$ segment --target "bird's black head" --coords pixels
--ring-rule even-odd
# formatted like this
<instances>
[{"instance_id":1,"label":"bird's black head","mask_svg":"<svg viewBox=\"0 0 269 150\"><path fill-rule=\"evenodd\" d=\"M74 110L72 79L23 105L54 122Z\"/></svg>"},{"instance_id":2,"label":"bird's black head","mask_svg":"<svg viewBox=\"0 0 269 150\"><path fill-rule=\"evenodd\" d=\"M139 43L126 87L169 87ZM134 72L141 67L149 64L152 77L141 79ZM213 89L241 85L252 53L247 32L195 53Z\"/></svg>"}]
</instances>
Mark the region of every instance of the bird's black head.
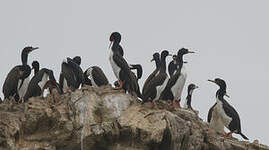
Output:
<instances>
[{"instance_id":1,"label":"bird's black head","mask_svg":"<svg viewBox=\"0 0 269 150\"><path fill-rule=\"evenodd\" d=\"M167 50L163 50L161 54L161 58L164 58L168 56L173 56L170 54L169 53Z\"/></svg>"},{"instance_id":2,"label":"bird's black head","mask_svg":"<svg viewBox=\"0 0 269 150\"><path fill-rule=\"evenodd\" d=\"M79 65L81 64L81 57L79 56L75 56L73 59L74 62Z\"/></svg>"},{"instance_id":3,"label":"bird's black head","mask_svg":"<svg viewBox=\"0 0 269 150\"><path fill-rule=\"evenodd\" d=\"M189 84L188 89L188 91L193 90L199 87L194 84Z\"/></svg>"},{"instance_id":4,"label":"bird's black head","mask_svg":"<svg viewBox=\"0 0 269 150\"><path fill-rule=\"evenodd\" d=\"M22 64L25 65L27 65L28 55L28 54L37 49L38 49L38 47L34 47L36 48L29 46L27 47L25 47L22 52L21 55Z\"/></svg>"},{"instance_id":5,"label":"bird's black head","mask_svg":"<svg viewBox=\"0 0 269 150\"><path fill-rule=\"evenodd\" d=\"M154 61L161 59L160 58L160 54L158 53L154 53L153 56L153 60L152 58L151 62Z\"/></svg>"},{"instance_id":6,"label":"bird's black head","mask_svg":"<svg viewBox=\"0 0 269 150\"><path fill-rule=\"evenodd\" d=\"M195 53L193 51L189 51L189 50L185 48L182 48L178 50L177 56L182 56L189 53Z\"/></svg>"},{"instance_id":7,"label":"bird's black head","mask_svg":"<svg viewBox=\"0 0 269 150\"><path fill-rule=\"evenodd\" d=\"M23 50L23 53L29 54L30 53L33 51L38 49L38 47L27 46L27 48L26 46Z\"/></svg>"},{"instance_id":8,"label":"bird's black head","mask_svg":"<svg viewBox=\"0 0 269 150\"><path fill-rule=\"evenodd\" d=\"M110 37L110 42L119 43L121 40L121 34L118 32L113 32Z\"/></svg>"},{"instance_id":9,"label":"bird's black head","mask_svg":"<svg viewBox=\"0 0 269 150\"><path fill-rule=\"evenodd\" d=\"M177 55L173 55L173 60L176 61L177 59Z\"/></svg>"},{"instance_id":10,"label":"bird's black head","mask_svg":"<svg viewBox=\"0 0 269 150\"><path fill-rule=\"evenodd\" d=\"M34 69L35 73L36 74L39 70L39 66L40 68L39 63L38 61L33 61L32 64L32 69Z\"/></svg>"},{"instance_id":11,"label":"bird's black head","mask_svg":"<svg viewBox=\"0 0 269 150\"><path fill-rule=\"evenodd\" d=\"M217 92L217 96L221 99L224 97L222 96L226 96L229 97L229 95L227 95L226 90L226 84L224 80L219 78L214 79L216 80L207 80L214 83L218 85L220 88Z\"/></svg>"},{"instance_id":12,"label":"bird's black head","mask_svg":"<svg viewBox=\"0 0 269 150\"><path fill-rule=\"evenodd\" d=\"M217 84L220 88L225 89L226 89L226 84L224 80L219 78L214 79L216 80L207 80L209 81Z\"/></svg>"}]
</instances>

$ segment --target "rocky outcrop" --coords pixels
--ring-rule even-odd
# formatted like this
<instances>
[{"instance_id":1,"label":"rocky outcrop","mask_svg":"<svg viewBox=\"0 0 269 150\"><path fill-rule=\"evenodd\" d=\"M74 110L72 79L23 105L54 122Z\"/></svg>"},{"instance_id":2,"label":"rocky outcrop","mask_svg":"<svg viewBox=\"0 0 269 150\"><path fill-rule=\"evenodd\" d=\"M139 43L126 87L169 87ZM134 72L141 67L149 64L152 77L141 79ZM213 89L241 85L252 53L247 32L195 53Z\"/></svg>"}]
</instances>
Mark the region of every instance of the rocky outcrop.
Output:
<instances>
[{"instance_id":1,"label":"rocky outcrop","mask_svg":"<svg viewBox=\"0 0 269 150\"><path fill-rule=\"evenodd\" d=\"M151 104L147 104L141 105L137 99L121 91L112 89L110 86L99 88L85 87L74 92L61 95L53 93L44 98L40 97L30 99L27 103L17 104L10 101L4 101L0 106L0 150L81 150L79 149L88 150L221 150L225 149L230 150L269 150L269 147L255 143L244 142L233 138L229 139L223 137L208 129L208 124L202 121L195 112L183 109L172 109L167 102L160 102L157 109L151 109Z\"/></svg>"}]
</instances>

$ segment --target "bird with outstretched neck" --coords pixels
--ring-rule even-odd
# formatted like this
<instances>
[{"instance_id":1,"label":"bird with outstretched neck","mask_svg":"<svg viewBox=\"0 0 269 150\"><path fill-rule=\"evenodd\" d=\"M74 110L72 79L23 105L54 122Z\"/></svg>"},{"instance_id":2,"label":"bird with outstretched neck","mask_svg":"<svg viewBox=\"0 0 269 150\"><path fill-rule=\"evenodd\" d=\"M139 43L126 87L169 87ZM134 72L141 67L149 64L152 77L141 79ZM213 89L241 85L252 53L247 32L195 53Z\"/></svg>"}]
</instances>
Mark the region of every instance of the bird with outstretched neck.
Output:
<instances>
[{"instance_id":1,"label":"bird with outstretched neck","mask_svg":"<svg viewBox=\"0 0 269 150\"><path fill-rule=\"evenodd\" d=\"M21 53L21 57L22 65L18 65L11 69L11 70L8 74L4 82L2 89L4 96L5 99L13 96L16 101L20 101L18 100L23 97L27 89L28 85L30 79L28 77L30 76L31 72L31 67L27 64L28 60L28 55L35 50L39 49L37 48L39 47L32 47L28 46L23 49Z\"/></svg>"}]
</instances>

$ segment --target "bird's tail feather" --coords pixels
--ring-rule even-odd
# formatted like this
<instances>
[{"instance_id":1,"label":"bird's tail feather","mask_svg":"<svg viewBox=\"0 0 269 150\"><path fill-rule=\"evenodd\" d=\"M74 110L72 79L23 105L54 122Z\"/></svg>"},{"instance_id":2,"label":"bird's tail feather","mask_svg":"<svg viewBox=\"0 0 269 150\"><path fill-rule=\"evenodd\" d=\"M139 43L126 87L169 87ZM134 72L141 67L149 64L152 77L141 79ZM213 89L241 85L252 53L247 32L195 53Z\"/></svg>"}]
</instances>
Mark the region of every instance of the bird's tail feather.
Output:
<instances>
[{"instance_id":1,"label":"bird's tail feather","mask_svg":"<svg viewBox=\"0 0 269 150\"><path fill-rule=\"evenodd\" d=\"M246 140L249 140L244 134L240 132L239 134Z\"/></svg>"}]
</instances>

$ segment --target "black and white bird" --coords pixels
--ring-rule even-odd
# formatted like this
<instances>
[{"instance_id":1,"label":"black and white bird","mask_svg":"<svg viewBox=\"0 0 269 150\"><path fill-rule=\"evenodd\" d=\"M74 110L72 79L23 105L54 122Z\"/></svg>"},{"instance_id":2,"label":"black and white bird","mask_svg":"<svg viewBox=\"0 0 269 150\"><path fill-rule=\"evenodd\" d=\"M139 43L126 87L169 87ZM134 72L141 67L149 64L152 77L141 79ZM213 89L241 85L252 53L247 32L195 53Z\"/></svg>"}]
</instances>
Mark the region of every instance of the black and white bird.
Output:
<instances>
[{"instance_id":1,"label":"black and white bird","mask_svg":"<svg viewBox=\"0 0 269 150\"><path fill-rule=\"evenodd\" d=\"M177 104L179 108L181 107L180 104L181 97L184 86L186 81L187 75L186 68L185 70L184 64L183 57L185 54L194 53L194 52L188 50L188 49L183 48L178 51L177 56L178 67L176 71L172 76L166 86L164 91L161 97L161 99L168 100L166 99L172 100L172 104L175 108L175 102L178 101Z\"/></svg>"},{"instance_id":2,"label":"black and white bird","mask_svg":"<svg viewBox=\"0 0 269 150\"><path fill-rule=\"evenodd\" d=\"M194 84L190 84L188 87L188 92L187 90L188 93L186 99L186 101L184 105L184 108L187 108L193 110L192 106L191 105L192 96L194 89L197 89L199 87Z\"/></svg>"},{"instance_id":3,"label":"black and white bird","mask_svg":"<svg viewBox=\"0 0 269 150\"><path fill-rule=\"evenodd\" d=\"M123 86L126 87L127 91L131 94L136 94L137 96L137 89L139 89L139 87L137 87L137 79L133 77L132 73L129 66L127 62L123 57L123 50L120 44L121 38L121 37L120 33L116 32L113 32L110 37L110 42L111 42L109 47L110 49L110 53L109 60L112 67L114 73L119 82L120 86L116 88L119 89L123 88Z\"/></svg>"},{"instance_id":4,"label":"black and white bird","mask_svg":"<svg viewBox=\"0 0 269 150\"><path fill-rule=\"evenodd\" d=\"M219 78L214 79L216 80L207 80L216 84L220 87L217 91L216 94L216 103L212 109L210 113L212 114L210 115L208 115L208 120L211 128L212 127L215 129L214 125L215 126L220 127L224 127L224 126L230 130L231 131L224 136L228 136L232 135L232 133L240 134L244 139L248 140L248 139L241 131L241 125L239 116L235 109L224 99L224 96L228 96L226 92L226 85L225 81Z\"/></svg>"},{"instance_id":5,"label":"black and white bird","mask_svg":"<svg viewBox=\"0 0 269 150\"><path fill-rule=\"evenodd\" d=\"M72 59L68 57L69 58L64 59L62 63L60 77L59 82L60 88L64 93L76 90L77 89L81 86L80 85L85 83L85 78L82 70L80 66L81 61L79 58L76 59ZM79 61L77 60L79 59Z\"/></svg>"},{"instance_id":6,"label":"black and white bird","mask_svg":"<svg viewBox=\"0 0 269 150\"><path fill-rule=\"evenodd\" d=\"M92 85L94 87L99 87L104 85L108 85L109 83L107 78L101 68L97 66L91 66L93 67L89 67L84 73L85 79L85 81L89 81L84 84Z\"/></svg>"},{"instance_id":7,"label":"black and white bird","mask_svg":"<svg viewBox=\"0 0 269 150\"><path fill-rule=\"evenodd\" d=\"M156 67L154 71L150 74L144 83L142 91L142 95L145 95L145 90L148 84L153 78L159 74L161 64L159 63L161 63L160 60L160 54L156 52L156 53L153 54L153 60L152 58L151 62L154 61L155 61L155 65Z\"/></svg>"},{"instance_id":8,"label":"black and white bird","mask_svg":"<svg viewBox=\"0 0 269 150\"><path fill-rule=\"evenodd\" d=\"M29 82L30 78L29 77L31 73L31 69L29 65L27 64L28 60L28 55L33 51L39 48L37 47L26 47L22 50L21 57L22 65L15 66L8 74L6 78L4 83L3 88L4 97L7 98L11 96L15 96L15 100L19 101L18 100L23 97L27 89ZM18 72L23 72L23 76L18 75ZM15 80L11 79L14 77L14 79L18 79L19 80Z\"/></svg>"},{"instance_id":9,"label":"black and white bird","mask_svg":"<svg viewBox=\"0 0 269 150\"><path fill-rule=\"evenodd\" d=\"M178 55L173 55L173 60L169 63L168 68L168 72L170 77L172 77L172 76L176 71L178 68L178 64L177 59L178 61L177 56Z\"/></svg>"},{"instance_id":10,"label":"black and white bird","mask_svg":"<svg viewBox=\"0 0 269 150\"><path fill-rule=\"evenodd\" d=\"M163 50L161 54L161 59L160 70L158 74L149 81L147 86L144 88L143 103L147 102L150 98L152 101L152 106L155 107L155 101L159 99L166 86L168 82L169 78L166 72L166 57L171 55L169 53L167 50Z\"/></svg>"},{"instance_id":11,"label":"black and white bird","mask_svg":"<svg viewBox=\"0 0 269 150\"><path fill-rule=\"evenodd\" d=\"M53 72L54 71L44 68L43 68L32 78L30 82L26 93L23 99L25 102L28 101L29 98L34 97L40 96L43 95L45 85L46 85L48 81L49 81L55 85L56 86L58 86L55 79Z\"/></svg>"},{"instance_id":12,"label":"black and white bird","mask_svg":"<svg viewBox=\"0 0 269 150\"><path fill-rule=\"evenodd\" d=\"M36 75L39 71L40 65L38 61L33 61L32 64L32 68L34 71L34 75Z\"/></svg>"}]
</instances>

